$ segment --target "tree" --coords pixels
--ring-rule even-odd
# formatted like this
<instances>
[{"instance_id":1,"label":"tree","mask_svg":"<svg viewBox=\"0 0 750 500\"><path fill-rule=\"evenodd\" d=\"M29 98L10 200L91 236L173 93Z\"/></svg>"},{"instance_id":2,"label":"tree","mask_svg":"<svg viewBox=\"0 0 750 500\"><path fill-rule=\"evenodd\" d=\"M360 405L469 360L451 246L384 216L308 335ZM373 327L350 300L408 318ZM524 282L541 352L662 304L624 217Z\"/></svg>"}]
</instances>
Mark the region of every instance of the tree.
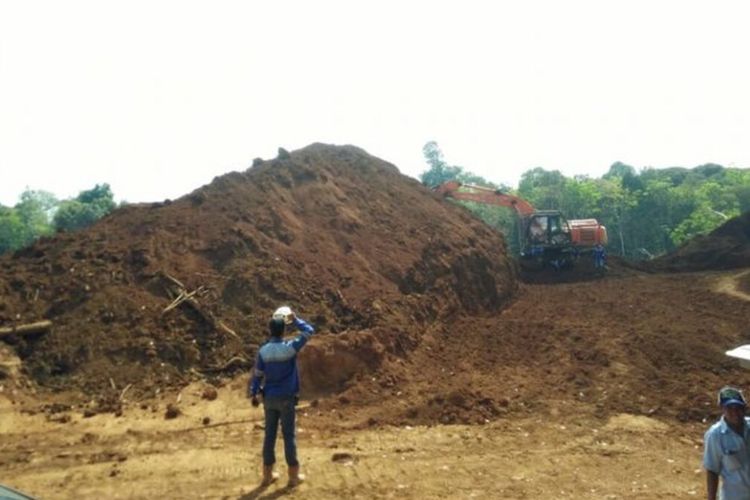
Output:
<instances>
[{"instance_id":1,"label":"tree","mask_svg":"<svg viewBox=\"0 0 750 500\"><path fill-rule=\"evenodd\" d=\"M23 247L24 235L23 225L17 212L14 208L6 207L0 205L0 254Z\"/></svg>"},{"instance_id":2,"label":"tree","mask_svg":"<svg viewBox=\"0 0 750 500\"><path fill-rule=\"evenodd\" d=\"M700 234L704 234L711 231L729 219L740 214L740 204L733 190L727 189L717 181L713 180L713 175L711 180L706 180L690 193L695 201L695 207L691 212L688 217L684 219L669 233L673 241L677 246Z\"/></svg>"},{"instance_id":3,"label":"tree","mask_svg":"<svg viewBox=\"0 0 750 500\"><path fill-rule=\"evenodd\" d=\"M539 209L560 209L562 205L562 195L565 183L565 178L562 173L556 170L552 171L548 171L540 167L536 167L523 173L520 180L518 191L519 195L530 202Z\"/></svg>"},{"instance_id":4,"label":"tree","mask_svg":"<svg viewBox=\"0 0 750 500\"><path fill-rule=\"evenodd\" d=\"M607 221L606 225L611 239L616 235L619 242L619 255L626 256L628 251L633 250L628 247L627 228L631 217L632 209L637 203L635 195L623 188L618 179L610 180L602 179L598 181L600 194L598 203L601 208L600 213L601 222Z\"/></svg>"},{"instance_id":5,"label":"tree","mask_svg":"<svg viewBox=\"0 0 750 500\"><path fill-rule=\"evenodd\" d=\"M112 210L116 205L114 201L114 197L109 184L106 183L102 184L96 184L94 188L80 192L76 199L82 203L87 204L93 204L98 206L103 211L108 212Z\"/></svg>"},{"instance_id":6,"label":"tree","mask_svg":"<svg viewBox=\"0 0 750 500\"><path fill-rule=\"evenodd\" d=\"M41 236L51 234L53 230L49 222L49 215L54 209L57 203L56 198L50 192L26 189L20 196L20 200L13 208L0 206L0 253L16 250L28 245Z\"/></svg>"},{"instance_id":7,"label":"tree","mask_svg":"<svg viewBox=\"0 0 750 500\"><path fill-rule=\"evenodd\" d=\"M609 169L607 173L603 175L603 179L610 179L615 177L622 178L628 175L635 176L636 172L635 168L631 166L618 161L612 164Z\"/></svg>"},{"instance_id":8,"label":"tree","mask_svg":"<svg viewBox=\"0 0 750 500\"><path fill-rule=\"evenodd\" d=\"M83 191L74 199L61 202L54 216L53 221L54 227L58 230L76 230L89 226L112 211L116 206L109 184L96 185L92 190Z\"/></svg>"},{"instance_id":9,"label":"tree","mask_svg":"<svg viewBox=\"0 0 750 500\"><path fill-rule=\"evenodd\" d=\"M50 214L54 209L58 201L53 194L46 191L26 189L21 195L19 203L14 207L20 221L22 229L21 247L26 246L38 238L45 235L51 234L54 231L49 222Z\"/></svg>"},{"instance_id":10,"label":"tree","mask_svg":"<svg viewBox=\"0 0 750 500\"><path fill-rule=\"evenodd\" d=\"M444 159L443 154L438 145L435 141L429 141L423 148L423 154L430 168L426 171L420 174L420 179L424 185L431 187L435 187L447 181L457 179L462 172L462 168L457 166L452 166L447 164Z\"/></svg>"}]
</instances>

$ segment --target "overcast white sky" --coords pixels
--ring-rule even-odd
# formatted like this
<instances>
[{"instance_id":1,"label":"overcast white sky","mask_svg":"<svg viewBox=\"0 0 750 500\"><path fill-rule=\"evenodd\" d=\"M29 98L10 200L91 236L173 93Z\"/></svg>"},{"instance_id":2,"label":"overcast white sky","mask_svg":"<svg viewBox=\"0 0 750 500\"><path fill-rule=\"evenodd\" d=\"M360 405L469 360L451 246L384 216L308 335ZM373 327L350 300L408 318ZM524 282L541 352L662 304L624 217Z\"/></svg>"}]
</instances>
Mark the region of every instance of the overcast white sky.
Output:
<instances>
[{"instance_id":1,"label":"overcast white sky","mask_svg":"<svg viewBox=\"0 0 750 500\"><path fill-rule=\"evenodd\" d=\"M396 165L413 178L426 169L421 149L428 140L437 140L448 161L495 182L516 185L522 172L535 166L600 177L617 160L639 167L695 166L708 162L750 168L750 2L669 0L429 1L132 1L0 1L0 204L14 205L25 188L49 190L64 199L104 181L111 185L117 199L135 202L177 198L227 172L247 169L255 157L274 158L278 147L294 150L315 142L354 144Z\"/></svg>"}]
</instances>

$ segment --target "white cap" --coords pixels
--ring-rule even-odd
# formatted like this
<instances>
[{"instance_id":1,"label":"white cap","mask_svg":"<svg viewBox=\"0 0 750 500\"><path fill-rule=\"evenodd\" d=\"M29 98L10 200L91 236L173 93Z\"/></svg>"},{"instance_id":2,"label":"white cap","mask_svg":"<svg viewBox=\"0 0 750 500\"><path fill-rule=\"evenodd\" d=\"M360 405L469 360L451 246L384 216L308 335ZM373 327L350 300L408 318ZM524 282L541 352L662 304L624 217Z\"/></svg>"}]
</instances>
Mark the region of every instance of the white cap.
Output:
<instances>
[{"instance_id":1,"label":"white cap","mask_svg":"<svg viewBox=\"0 0 750 500\"><path fill-rule=\"evenodd\" d=\"M286 306L282 306L277 309L273 314L272 318L278 320L282 320L286 323L290 323L291 319L292 311L290 307Z\"/></svg>"}]
</instances>

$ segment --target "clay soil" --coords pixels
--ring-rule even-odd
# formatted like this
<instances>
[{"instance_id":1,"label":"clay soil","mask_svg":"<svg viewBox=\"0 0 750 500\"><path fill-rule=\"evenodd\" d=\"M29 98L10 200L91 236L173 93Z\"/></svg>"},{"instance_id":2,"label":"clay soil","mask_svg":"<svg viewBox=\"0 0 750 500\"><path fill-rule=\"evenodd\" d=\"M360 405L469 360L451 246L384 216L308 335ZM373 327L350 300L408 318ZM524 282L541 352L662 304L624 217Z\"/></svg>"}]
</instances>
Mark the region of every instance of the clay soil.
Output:
<instances>
[{"instance_id":1,"label":"clay soil","mask_svg":"<svg viewBox=\"0 0 750 500\"><path fill-rule=\"evenodd\" d=\"M726 382L750 389L750 374L724 355L725 350L750 342L747 269L715 263L698 271L638 270L612 259L607 274L595 274L586 260L556 276L519 276L500 235L398 174L394 168L355 149L316 145L216 180L181 200L120 211L84 233L58 236L0 261L0 327L46 318L54 322L51 331L27 338L14 335L0 343L0 482L42 498L327 498L678 499L704 496L704 476L700 466L703 431L718 415L713 395ZM263 412L250 406L245 395L248 372L269 311L287 302L318 326L318 333L301 354L303 395L297 429L305 483L287 490L283 478L267 489L258 489ZM172 277L188 291L200 290L196 302L162 312L179 294ZM733 246L713 250L732 259L740 250ZM284 200L283 209L267 207L276 199Z\"/></svg>"}]
</instances>

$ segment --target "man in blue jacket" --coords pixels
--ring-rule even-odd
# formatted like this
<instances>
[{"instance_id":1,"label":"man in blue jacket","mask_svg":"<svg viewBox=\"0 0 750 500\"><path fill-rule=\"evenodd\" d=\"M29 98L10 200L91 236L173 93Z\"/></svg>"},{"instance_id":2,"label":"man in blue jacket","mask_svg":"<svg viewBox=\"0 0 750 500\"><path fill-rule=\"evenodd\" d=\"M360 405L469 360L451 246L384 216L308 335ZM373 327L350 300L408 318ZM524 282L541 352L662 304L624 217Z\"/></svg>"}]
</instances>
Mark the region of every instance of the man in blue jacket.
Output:
<instances>
[{"instance_id":1,"label":"man in blue jacket","mask_svg":"<svg viewBox=\"0 0 750 500\"><path fill-rule=\"evenodd\" d=\"M314 332L313 326L299 318L288 306L277 309L269 323L269 340L258 351L254 371L248 387L253 407L259 406L258 393L263 395L265 422L265 434L263 448L263 474L262 485L267 486L273 482L273 466L275 462L275 445L279 422L281 423L285 457L288 466L289 486L293 487L300 483L299 464L297 457L295 434L295 408L299 391L299 378L297 364L297 354L307 342ZM282 337L287 327L295 328L301 333L292 340L284 340Z\"/></svg>"}]
</instances>

